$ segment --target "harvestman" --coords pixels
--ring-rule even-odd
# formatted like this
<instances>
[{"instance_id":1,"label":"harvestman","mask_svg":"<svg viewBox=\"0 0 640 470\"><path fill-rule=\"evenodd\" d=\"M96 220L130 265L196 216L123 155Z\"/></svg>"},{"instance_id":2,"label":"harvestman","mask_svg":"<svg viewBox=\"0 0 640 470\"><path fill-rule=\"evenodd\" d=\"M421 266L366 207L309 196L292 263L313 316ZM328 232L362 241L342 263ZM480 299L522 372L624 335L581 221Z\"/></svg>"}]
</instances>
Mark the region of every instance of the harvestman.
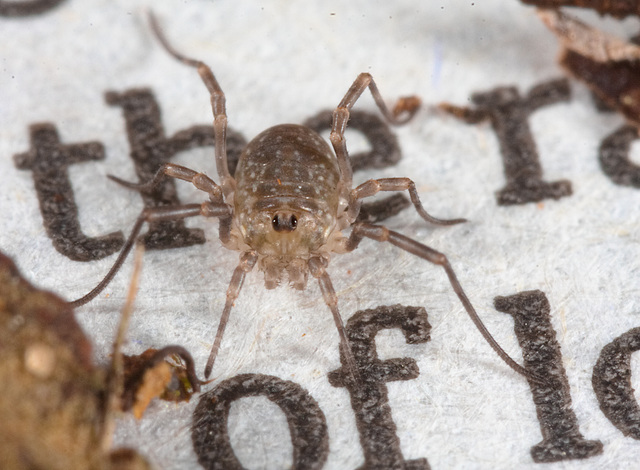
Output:
<instances>
[{"instance_id":1,"label":"harvestman","mask_svg":"<svg viewBox=\"0 0 640 470\"><path fill-rule=\"evenodd\" d=\"M284 124L269 128L250 141L242 153L234 177L228 171L226 145L227 120L224 94L209 66L178 53L164 36L154 16L150 15L151 27L159 41L169 54L179 61L196 69L209 92L214 118L215 158L220 185L206 175L173 163L165 163L149 182L140 185L109 176L124 186L143 192L149 191L164 178L175 178L189 182L209 195L209 200L202 203L151 208L143 210L115 263L100 283L85 296L70 304L80 306L95 298L110 282L125 260L145 222L176 220L199 216L219 218L219 239L227 249L241 252L240 261L233 273L226 295L226 301L205 371L206 378L210 375L233 304L237 298L246 275L256 266L264 272L266 289L276 288L286 273L292 286L299 290L305 289L309 272L318 281L324 300L331 311L340 337L340 347L351 377L359 376L338 308L338 299L326 269L332 253L346 253L354 250L365 237L381 242L388 242L444 269L455 292L472 320L487 342L509 367L528 378L537 379L507 354L486 329L466 295L445 255L383 226L356 221L363 199L384 191L407 191L418 214L427 222L440 225L463 223L465 219L442 220L429 215L421 204L414 182L405 177L372 179L352 189L352 172L344 134L351 109L363 92L368 88L384 117L395 126L410 120L421 105L417 97L400 98L392 112L388 109L371 75L365 72L358 76L334 112L330 138L335 154L318 133L302 125ZM349 236L341 232L351 227Z\"/></svg>"}]
</instances>

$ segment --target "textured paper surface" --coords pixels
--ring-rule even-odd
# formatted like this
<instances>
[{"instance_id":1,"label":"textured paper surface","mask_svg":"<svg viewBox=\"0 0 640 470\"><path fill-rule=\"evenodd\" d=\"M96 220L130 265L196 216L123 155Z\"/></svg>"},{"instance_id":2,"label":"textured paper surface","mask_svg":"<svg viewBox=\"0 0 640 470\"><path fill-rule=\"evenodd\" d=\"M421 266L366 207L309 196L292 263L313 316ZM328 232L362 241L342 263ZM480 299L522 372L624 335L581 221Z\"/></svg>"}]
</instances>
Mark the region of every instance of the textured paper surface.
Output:
<instances>
[{"instance_id":1,"label":"textured paper surface","mask_svg":"<svg viewBox=\"0 0 640 470\"><path fill-rule=\"evenodd\" d=\"M95 236L121 230L127 236L143 205L137 194L106 179L107 173L134 179L121 109L106 104L103 93L149 86L158 100L167 134L212 120L208 96L196 73L168 57L149 32L144 11L152 5L175 47L210 64L226 94L229 125L249 138L275 123L299 122L337 104L359 72L371 72L386 100L417 93L426 104L409 125L395 129L404 156L396 167L356 174L356 183L375 177L410 176L416 183L424 205L435 217L467 217L470 222L450 228L429 226L411 209L389 220L386 225L447 254L465 290L495 338L518 362L522 358L510 317L493 309L493 297L538 288L548 296L581 432L586 438L603 441L604 454L586 460L544 465L550 469L630 468L637 461L638 442L622 435L601 412L590 382L593 367L603 346L640 323L638 296L639 190L613 184L601 170L597 158L600 141L624 123L618 115L597 113L585 87L572 81L572 100L544 108L531 115L530 123L547 180L569 179L574 195L555 201L499 208L494 193L504 185L503 167L496 137L489 124L467 125L433 109L441 100L467 106L471 93L505 85L515 85L523 95L534 85L563 75L556 63L557 43L529 8L512 1L373 2L91 1L68 0L55 10L32 18L0 18L0 248L14 259L29 281L74 300L93 288L113 263L115 255L94 263L73 262L55 251L44 229L30 172L16 169L12 156L29 150L29 124L54 122L64 144L99 140L106 147L106 160L71 166L70 173L84 234ZM413 357L421 368L418 379L386 384L405 459L427 458L433 468L539 468L528 452L542 437L527 382L506 367L487 345L467 317L441 269L390 246L365 240L355 253L334 257L329 269L345 320L358 310L397 303L426 307L433 328L431 342L408 346L397 330L377 336L379 357ZM338 334L315 282L302 293L287 288L265 291L262 273L251 273L235 305L213 374L219 380L248 372L274 375L300 384L317 400L327 419L331 451L325 468L357 468L363 456L347 391L330 386L327 374L338 367ZM216 221L192 220L186 225L205 229L208 243L183 249L147 252L127 348L129 354L174 343L188 347L202 372L211 346L237 255L219 245ZM115 444L138 447L159 469L199 468L190 440L191 416L197 400L185 405L154 402L142 420L120 419ZM247 468L281 468L291 464L291 446L284 415L265 399L253 399L234 404L229 424L234 450ZM106 363L130 274L130 261L101 296L78 310L78 318L95 343L96 361ZM176 161L215 176L212 148L184 152ZM185 183L177 186L182 201L202 202L205 197ZM605 25L621 34L637 30L637 20ZM356 107L375 112L374 102L366 92ZM351 150L362 148L357 135L348 135Z\"/></svg>"}]
</instances>

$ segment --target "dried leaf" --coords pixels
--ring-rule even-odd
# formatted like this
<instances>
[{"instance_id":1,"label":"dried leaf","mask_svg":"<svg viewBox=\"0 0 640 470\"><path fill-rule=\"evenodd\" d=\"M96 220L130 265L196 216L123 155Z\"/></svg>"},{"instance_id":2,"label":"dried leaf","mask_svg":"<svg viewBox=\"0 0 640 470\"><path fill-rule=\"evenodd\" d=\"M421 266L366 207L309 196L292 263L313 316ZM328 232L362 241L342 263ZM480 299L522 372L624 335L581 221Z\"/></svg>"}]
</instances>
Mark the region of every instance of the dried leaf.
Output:
<instances>
[{"instance_id":1,"label":"dried leaf","mask_svg":"<svg viewBox=\"0 0 640 470\"><path fill-rule=\"evenodd\" d=\"M635 61L640 60L640 46L636 45L595 28L557 10L543 9L538 10L538 15L549 29L557 36L563 46L573 51L597 62L624 61Z\"/></svg>"},{"instance_id":2,"label":"dried leaf","mask_svg":"<svg viewBox=\"0 0 640 470\"><path fill-rule=\"evenodd\" d=\"M608 14L616 18L624 18L628 16L640 16L640 3L636 0L522 0L522 3L537 6L541 8L557 8L565 6L570 7L579 7L596 10L601 15Z\"/></svg>"},{"instance_id":3,"label":"dried leaf","mask_svg":"<svg viewBox=\"0 0 640 470\"><path fill-rule=\"evenodd\" d=\"M122 401L122 407L124 411L132 410L134 414L139 420L153 398L158 398L169 401L188 401L194 393L200 390L200 381L195 374L194 363L192 357L184 348L177 346L169 346L160 350L148 349L139 355L129 356L124 356L124 367L125 383ZM175 357L175 361L169 362L166 357Z\"/></svg>"},{"instance_id":4,"label":"dried leaf","mask_svg":"<svg viewBox=\"0 0 640 470\"><path fill-rule=\"evenodd\" d=\"M563 47L559 62L572 76L586 84L599 99L611 108L621 113L634 125L640 126L640 47L592 27L558 11L548 10L541 10L539 14L543 21L559 38Z\"/></svg>"}]
</instances>

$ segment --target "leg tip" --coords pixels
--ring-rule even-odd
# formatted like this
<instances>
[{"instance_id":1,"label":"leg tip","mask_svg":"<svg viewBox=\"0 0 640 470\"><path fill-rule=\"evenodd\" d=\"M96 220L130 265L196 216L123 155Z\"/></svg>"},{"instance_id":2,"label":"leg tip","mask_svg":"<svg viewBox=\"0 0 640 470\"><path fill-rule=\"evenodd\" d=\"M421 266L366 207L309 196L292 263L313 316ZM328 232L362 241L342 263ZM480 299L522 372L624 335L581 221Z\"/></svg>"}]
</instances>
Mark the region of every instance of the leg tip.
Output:
<instances>
[{"instance_id":1,"label":"leg tip","mask_svg":"<svg viewBox=\"0 0 640 470\"><path fill-rule=\"evenodd\" d=\"M398 120L398 123L404 123L410 120L417 112L421 105L421 99L416 96L400 97L394 107L392 113L394 117Z\"/></svg>"}]
</instances>

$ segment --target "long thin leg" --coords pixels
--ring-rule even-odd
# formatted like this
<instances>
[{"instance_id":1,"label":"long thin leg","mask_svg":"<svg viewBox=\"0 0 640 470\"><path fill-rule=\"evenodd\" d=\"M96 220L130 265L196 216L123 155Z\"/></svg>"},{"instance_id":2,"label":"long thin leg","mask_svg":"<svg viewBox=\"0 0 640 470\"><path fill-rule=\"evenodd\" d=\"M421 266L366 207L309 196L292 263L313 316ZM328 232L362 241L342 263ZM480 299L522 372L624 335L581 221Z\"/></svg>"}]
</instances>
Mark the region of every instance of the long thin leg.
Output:
<instances>
[{"instance_id":1,"label":"long thin leg","mask_svg":"<svg viewBox=\"0 0 640 470\"><path fill-rule=\"evenodd\" d=\"M220 203L224 202L222 190L217 184L206 175L195 171L183 166L172 163L164 163L158 170L152 179L145 183L132 183L121 179L112 175L107 175L110 179L128 188L142 192L146 192L151 190L163 180L168 177L175 178L189 182L194 185L197 189L207 192L212 202Z\"/></svg>"},{"instance_id":2,"label":"long thin leg","mask_svg":"<svg viewBox=\"0 0 640 470\"><path fill-rule=\"evenodd\" d=\"M112 175L107 175L110 179L128 188L143 192L150 191L165 178L170 177L180 179L192 183L196 188L209 194L210 199L216 206L224 203L223 193L221 187L203 173L199 173L186 167L172 163L164 163L158 170L152 179L145 183L132 183L121 179ZM220 217L220 223L219 236L222 243L226 243L230 240L231 220L231 211L227 217L221 217L213 213L208 213L207 207L203 207L203 215L210 217Z\"/></svg>"},{"instance_id":3,"label":"long thin leg","mask_svg":"<svg viewBox=\"0 0 640 470\"><path fill-rule=\"evenodd\" d=\"M331 311L340 337L340 346L347 364L348 372L355 381L359 381L359 374L354 356L350 346L342 318L338 309L338 301L336 293L329 276L325 269L327 263L322 258L314 257L309 259L308 264L310 272L314 277L318 279L321 291L325 302Z\"/></svg>"},{"instance_id":4,"label":"long thin leg","mask_svg":"<svg viewBox=\"0 0 640 470\"><path fill-rule=\"evenodd\" d=\"M210 202L206 202L202 204L190 204L175 206L166 206L148 209L143 210L135 224L129 237L114 264L107 274L97 286L84 296L76 300L68 303L73 307L77 307L86 304L97 296L111 281L122 265L128 255L136 240L144 223L158 221L177 220L196 216L200 216L228 218L230 215L230 208L225 204L215 204Z\"/></svg>"},{"instance_id":5,"label":"long thin leg","mask_svg":"<svg viewBox=\"0 0 640 470\"><path fill-rule=\"evenodd\" d=\"M465 218L449 219L442 219L436 218L427 213L420 200L418 194L415 184L411 179L404 177L388 178L368 180L351 191L349 205L349 216L353 215L353 221L357 217L357 213L360 205L359 201L364 198L373 196L382 191L401 191L408 190L411 201L419 215L426 221L434 224L443 225L451 225L466 222Z\"/></svg>"},{"instance_id":6,"label":"long thin leg","mask_svg":"<svg viewBox=\"0 0 640 470\"><path fill-rule=\"evenodd\" d=\"M333 114L333 120L330 138L336 154L345 187L352 187L352 171L348 156L344 134L350 114L350 110L365 90L369 88L377 105L387 120L394 125L400 125L410 120L417 111L420 105L420 99L414 96L399 99L392 112L388 109L370 73L361 73L356 79L349 89Z\"/></svg>"},{"instance_id":7,"label":"long thin leg","mask_svg":"<svg viewBox=\"0 0 640 470\"><path fill-rule=\"evenodd\" d=\"M463 290L447 258L444 254L394 231L389 230L386 227L363 223L358 223L353 226L351 234L346 244L347 252L355 249L364 237L370 238L380 242L388 242L406 251L432 263L443 267L449 279L451 285L471 319L486 341L506 364L516 372L539 383L547 383L544 379L529 371L515 361L506 353L489 332Z\"/></svg>"},{"instance_id":8,"label":"long thin leg","mask_svg":"<svg viewBox=\"0 0 640 470\"><path fill-rule=\"evenodd\" d=\"M227 125L226 106L226 101L225 96L210 67L201 61L190 58L179 53L168 41L164 35L154 15L149 11L149 19L151 27L155 35L167 52L177 60L189 66L196 68L203 82L207 88L210 94L210 99L214 116L215 158L217 171L220 178L222 188L226 196L230 195L233 191L235 187L235 181L229 172L227 161L226 138Z\"/></svg>"},{"instance_id":9,"label":"long thin leg","mask_svg":"<svg viewBox=\"0 0 640 470\"><path fill-rule=\"evenodd\" d=\"M234 271L231 281L226 294L226 303L220 321L212 348L205 368L205 378L209 377L219 350L221 342L230 314L231 309L238 296L244 281L246 274L251 271L257 262L258 256L256 252L250 251L242 254L240 258L240 262Z\"/></svg>"}]
</instances>

